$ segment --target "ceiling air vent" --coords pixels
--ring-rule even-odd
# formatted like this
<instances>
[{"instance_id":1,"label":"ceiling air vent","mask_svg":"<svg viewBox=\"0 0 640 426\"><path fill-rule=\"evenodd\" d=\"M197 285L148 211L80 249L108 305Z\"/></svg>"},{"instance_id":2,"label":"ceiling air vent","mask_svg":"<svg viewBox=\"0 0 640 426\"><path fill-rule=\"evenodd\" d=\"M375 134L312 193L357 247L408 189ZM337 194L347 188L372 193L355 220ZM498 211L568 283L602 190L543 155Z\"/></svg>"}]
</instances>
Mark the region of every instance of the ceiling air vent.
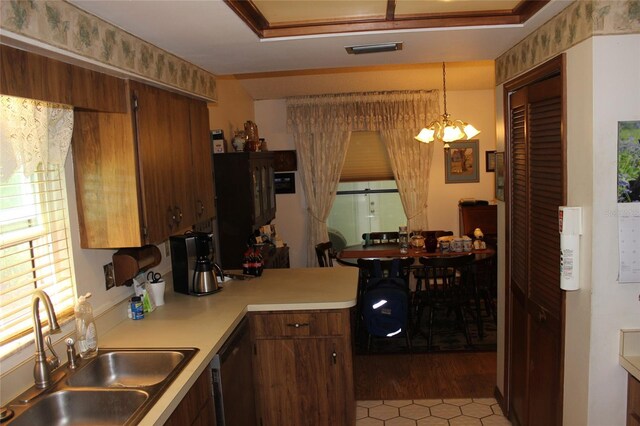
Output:
<instances>
[{"instance_id":1,"label":"ceiling air vent","mask_svg":"<svg viewBox=\"0 0 640 426\"><path fill-rule=\"evenodd\" d=\"M345 48L348 54L362 54L371 53L386 52L393 51L402 50L403 44L402 42L390 42L384 43L365 45L347 46Z\"/></svg>"}]
</instances>

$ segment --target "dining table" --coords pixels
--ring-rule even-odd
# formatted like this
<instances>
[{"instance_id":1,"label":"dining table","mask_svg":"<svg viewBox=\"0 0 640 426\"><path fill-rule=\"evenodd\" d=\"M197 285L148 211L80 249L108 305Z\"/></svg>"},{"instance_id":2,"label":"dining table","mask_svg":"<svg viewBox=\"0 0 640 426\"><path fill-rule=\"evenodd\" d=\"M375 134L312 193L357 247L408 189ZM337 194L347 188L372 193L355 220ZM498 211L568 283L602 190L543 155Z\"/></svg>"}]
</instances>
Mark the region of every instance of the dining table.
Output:
<instances>
[{"instance_id":1,"label":"dining table","mask_svg":"<svg viewBox=\"0 0 640 426\"><path fill-rule=\"evenodd\" d=\"M401 253L399 243L384 243L382 244L375 244L367 245L359 244L348 246L339 251L336 256L336 260L341 264L345 266L358 266L357 261L360 258L397 258L412 257L416 259L423 257L446 257L461 256L470 253L474 253L476 262L492 258L495 254L495 250L490 247L483 249L474 249L469 252L458 252L450 251L444 253L438 250L434 252L427 252L424 247L420 248L409 247L406 253Z\"/></svg>"}]
</instances>

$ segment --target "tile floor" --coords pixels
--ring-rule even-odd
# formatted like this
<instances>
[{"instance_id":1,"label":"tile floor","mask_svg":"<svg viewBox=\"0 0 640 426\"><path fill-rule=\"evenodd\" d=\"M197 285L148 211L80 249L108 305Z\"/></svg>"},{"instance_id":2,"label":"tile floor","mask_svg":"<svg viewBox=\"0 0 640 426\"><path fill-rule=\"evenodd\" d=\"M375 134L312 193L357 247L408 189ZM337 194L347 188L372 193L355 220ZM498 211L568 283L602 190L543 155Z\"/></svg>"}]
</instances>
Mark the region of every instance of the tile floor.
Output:
<instances>
[{"instance_id":1,"label":"tile floor","mask_svg":"<svg viewBox=\"0 0 640 426\"><path fill-rule=\"evenodd\" d=\"M491 398L471 398L467 399L434 399L412 400L357 401L356 416L356 426L469 426L473 425L484 426L507 426L511 424L504 416L495 399Z\"/></svg>"}]
</instances>

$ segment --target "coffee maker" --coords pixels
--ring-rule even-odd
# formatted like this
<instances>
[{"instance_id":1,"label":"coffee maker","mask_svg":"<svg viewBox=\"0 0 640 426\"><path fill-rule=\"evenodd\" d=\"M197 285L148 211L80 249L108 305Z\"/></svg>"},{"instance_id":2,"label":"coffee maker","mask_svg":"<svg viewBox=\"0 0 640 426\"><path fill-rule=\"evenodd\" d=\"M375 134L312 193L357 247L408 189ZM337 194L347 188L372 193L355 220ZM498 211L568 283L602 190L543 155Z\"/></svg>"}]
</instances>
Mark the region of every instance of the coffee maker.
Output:
<instances>
[{"instance_id":1,"label":"coffee maker","mask_svg":"<svg viewBox=\"0 0 640 426\"><path fill-rule=\"evenodd\" d=\"M202 232L191 232L186 234L170 237L170 244L172 263L172 270L174 291L185 294L200 296L211 294L220 290L219 282L224 281L224 273L220 267L211 260L213 249L213 239L211 234Z\"/></svg>"}]
</instances>

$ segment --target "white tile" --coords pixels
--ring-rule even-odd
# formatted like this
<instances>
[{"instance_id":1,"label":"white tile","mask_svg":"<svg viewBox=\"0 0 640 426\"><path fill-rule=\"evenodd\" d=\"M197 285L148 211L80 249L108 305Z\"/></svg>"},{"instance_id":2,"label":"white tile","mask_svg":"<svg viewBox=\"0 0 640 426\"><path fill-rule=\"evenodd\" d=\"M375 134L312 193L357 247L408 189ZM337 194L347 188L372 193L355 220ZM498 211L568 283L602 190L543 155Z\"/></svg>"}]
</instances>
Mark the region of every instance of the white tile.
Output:
<instances>
[{"instance_id":1,"label":"white tile","mask_svg":"<svg viewBox=\"0 0 640 426\"><path fill-rule=\"evenodd\" d=\"M383 421L378 419L374 419L367 417L367 418L356 420L356 426L384 426L384 422Z\"/></svg>"},{"instance_id":2,"label":"white tile","mask_svg":"<svg viewBox=\"0 0 640 426\"><path fill-rule=\"evenodd\" d=\"M364 400L362 401L357 401L357 406L368 408L384 404L382 400Z\"/></svg>"},{"instance_id":3,"label":"white tile","mask_svg":"<svg viewBox=\"0 0 640 426\"><path fill-rule=\"evenodd\" d=\"M453 405L460 406L472 403L473 401L472 399L466 398L464 399L444 399L443 402L449 404Z\"/></svg>"},{"instance_id":4,"label":"white tile","mask_svg":"<svg viewBox=\"0 0 640 426\"><path fill-rule=\"evenodd\" d=\"M482 418L494 414L490 406L485 405L477 403L478 402L473 402L473 403L460 407L464 415L477 418Z\"/></svg>"},{"instance_id":5,"label":"white tile","mask_svg":"<svg viewBox=\"0 0 640 426\"><path fill-rule=\"evenodd\" d=\"M461 411L459 407L454 405L446 404L441 404L430 407L432 416L434 416L446 419L450 419L457 416L461 416Z\"/></svg>"},{"instance_id":6,"label":"white tile","mask_svg":"<svg viewBox=\"0 0 640 426\"><path fill-rule=\"evenodd\" d=\"M415 399L413 400L414 404L416 404L423 405L429 407L440 404L442 403L442 399Z\"/></svg>"},{"instance_id":7,"label":"white tile","mask_svg":"<svg viewBox=\"0 0 640 426\"><path fill-rule=\"evenodd\" d=\"M409 419L402 417L397 417L390 420L385 421L384 424L386 426L416 426L416 421L411 419Z\"/></svg>"},{"instance_id":8,"label":"white tile","mask_svg":"<svg viewBox=\"0 0 640 426\"><path fill-rule=\"evenodd\" d=\"M356 408L356 419L361 419L367 417L368 417L368 409L364 407L358 406Z\"/></svg>"},{"instance_id":9,"label":"white tile","mask_svg":"<svg viewBox=\"0 0 640 426\"><path fill-rule=\"evenodd\" d=\"M430 416L430 412L429 408L424 406L415 404L413 404L400 408L400 416L411 419L415 419L415 420Z\"/></svg>"},{"instance_id":10,"label":"white tile","mask_svg":"<svg viewBox=\"0 0 640 426\"><path fill-rule=\"evenodd\" d=\"M444 419L437 417L427 417L417 421L417 426L449 426L449 422L445 419Z\"/></svg>"},{"instance_id":11,"label":"white tile","mask_svg":"<svg viewBox=\"0 0 640 426\"><path fill-rule=\"evenodd\" d=\"M452 426L482 426L482 423L480 419L472 417L466 416L460 416L453 418L449 419L449 424Z\"/></svg>"},{"instance_id":12,"label":"white tile","mask_svg":"<svg viewBox=\"0 0 640 426\"><path fill-rule=\"evenodd\" d=\"M397 407L403 407L411 404L414 402L411 400L384 400L383 403L390 406Z\"/></svg>"},{"instance_id":13,"label":"white tile","mask_svg":"<svg viewBox=\"0 0 640 426\"><path fill-rule=\"evenodd\" d=\"M398 408L386 405L374 406L376 407L369 408L369 417L378 419L383 420L387 420L399 416L399 412Z\"/></svg>"},{"instance_id":14,"label":"white tile","mask_svg":"<svg viewBox=\"0 0 640 426\"><path fill-rule=\"evenodd\" d=\"M494 413L498 415L503 416L504 414L499 404L495 403L497 404L492 405L491 407Z\"/></svg>"},{"instance_id":15,"label":"white tile","mask_svg":"<svg viewBox=\"0 0 640 426\"><path fill-rule=\"evenodd\" d=\"M512 424L511 423L506 417L498 415L494 415L483 418L481 421L482 421L482 425L487 426L509 426Z\"/></svg>"}]
</instances>

